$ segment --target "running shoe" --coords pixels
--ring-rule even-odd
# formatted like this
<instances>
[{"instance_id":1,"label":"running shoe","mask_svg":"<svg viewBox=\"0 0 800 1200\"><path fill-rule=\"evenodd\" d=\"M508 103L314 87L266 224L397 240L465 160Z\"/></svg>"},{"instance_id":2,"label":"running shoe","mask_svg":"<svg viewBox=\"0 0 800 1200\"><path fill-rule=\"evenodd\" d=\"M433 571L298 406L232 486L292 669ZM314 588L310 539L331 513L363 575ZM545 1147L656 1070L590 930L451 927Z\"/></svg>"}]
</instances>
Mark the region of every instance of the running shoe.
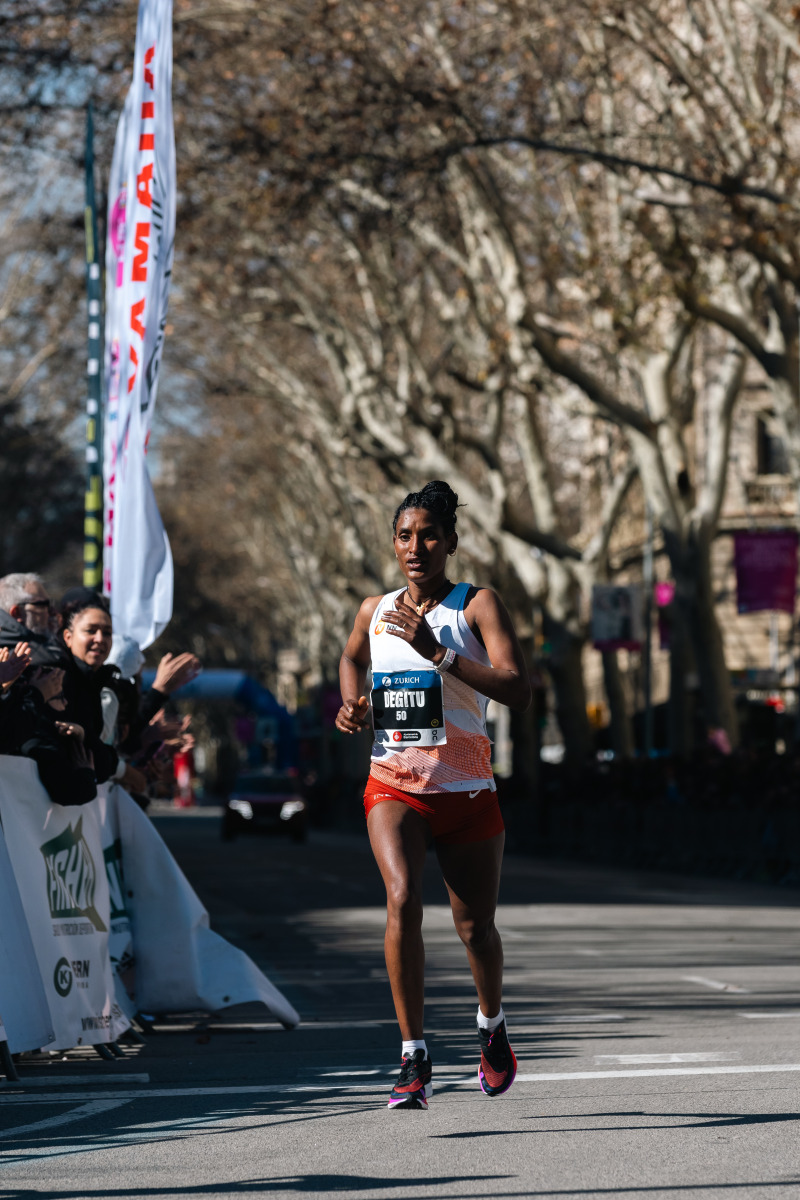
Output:
<instances>
[{"instance_id":1,"label":"running shoe","mask_svg":"<svg viewBox=\"0 0 800 1200\"><path fill-rule=\"evenodd\" d=\"M497 1096L507 1091L513 1083L517 1072L517 1060L509 1044L504 1019L492 1032L477 1026L481 1048L481 1060L478 1077L482 1091L489 1096Z\"/></svg>"},{"instance_id":2,"label":"running shoe","mask_svg":"<svg viewBox=\"0 0 800 1200\"><path fill-rule=\"evenodd\" d=\"M388 1103L388 1109L405 1108L416 1108L427 1109L432 1092L432 1062L423 1049L417 1049L412 1056L403 1055L399 1077L392 1090Z\"/></svg>"}]
</instances>

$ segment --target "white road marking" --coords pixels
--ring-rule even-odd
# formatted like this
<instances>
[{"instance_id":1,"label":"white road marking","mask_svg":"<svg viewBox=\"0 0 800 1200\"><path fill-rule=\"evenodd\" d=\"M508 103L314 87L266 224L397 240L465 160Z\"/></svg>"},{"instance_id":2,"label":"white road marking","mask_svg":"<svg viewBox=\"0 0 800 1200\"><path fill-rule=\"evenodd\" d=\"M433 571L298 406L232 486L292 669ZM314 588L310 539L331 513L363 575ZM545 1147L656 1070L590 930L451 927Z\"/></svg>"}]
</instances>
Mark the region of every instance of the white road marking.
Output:
<instances>
[{"instance_id":1,"label":"white road marking","mask_svg":"<svg viewBox=\"0 0 800 1200\"><path fill-rule=\"evenodd\" d=\"M115 1084L124 1083L150 1083L150 1077L148 1073L97 1074L65 1074L34 1076L28 1076L23 1074L21 1082L26 1087L46 1087L72 1085L80 1083L95 1084L108 1080ZM10 1087L17 1088L21 1085L0 1079L0 1090L6 1090ZM23 1064L22 1071L26 1071Z\"/></svg>"},{"instance_id":2,"label":"white road marking","mask_svg":"<svg viewBox=\"0 0 800 1200\"><path fill-rule=\"evenodd\" d=\"M78 1108L32 1123L7 1130L0 1133L0 1140L4 1140L41 1131L76 1122L125 1105L133 1100L135 1096L130 1096L123 1099L116 1099L94 1100L84 1104Z\"/></svg>"},{"instance_id":3,"label":"white road marking","mask_svg":"<svg viewBox=\"0 0 800 1200\"><path fill-rule=\"evenodd\" d=\"M745 1019L795 1019L800 1018L800 1010L795 1011L777 1012L741 1012L735 1015Z\"/></svg>"},{"instance_id":4,"label":"white road marking","mask_svg":"<svg viewBox=\"0 0 800 1200\"><path fill-rule=\"evenodd\" d=\"M653 1077L713 1075L731 1074L800 1073L800 1064L764 1064L758 1065L691 1067L683 1067L636 1070L571 1072L531 1074L518 1074L516 1080L524 1082L548 1082L553 1081Z\"/></svg>"},{"instance_id":5,"label":"white road marking","mask_svg":"<svg viewBox=\"0 0 800 1200\"><path fill-rule=\"evenodd\" d=\"M683 1053L600 1055L594 1055L596 1063L618 1063L619 1065L696 1063L716 1061L728 1061L740 1055L717 1052L687 1052Z\"/></svg>"},{"instance_id":6,"label":"white road marking","mask_svg":"<svg viewBox=\"0 0 800 1200\"><path fill-rule=\"evenodd\" d=\"M292 1033L318 1030L380 1028L386 1024L393 1024L392 1020L388 1019L386 1021L366 1020L321 1021L303 1020L292 1031ZM214 1022L209 1028L212 1033L214 1029L242 1029L240 1025L226 1025ZM262 1029L276 1028L275 1024L270 1025L266 1024L262 1026L255 1024L243 1027L249 1029Z\"/></svg>"},{"instance_id":7,"label":"white road marking","mask_svg":"<svg viewBox=\"0 0 800 1200\"><path fill-rule=\"evenodd\" d=\"M397 1070L397 1068L386 1067L382 1069L358 1069L357 1074L361 1076L369 1076L386 1074L392 1071L392 1069ZM341 1077L351 1076L355 1072L351 1071L336 1071L320 1072L320 1078Z\"/></svg>"},{"instance_id":8,"label":"white road marking","mask_svg":"<svg viewBox=\"0 0 800 1200\"><path fill-rule=\"evenodd\" d=\"M612 1070L522 1073L517 1075L517 1082L540 1083L579 1080L633 1079L653 1077L800 1073L800 1063L782 1064L768 1064L713 1066L689 1066L631 1070ZM376 1080L370 1083L355 1084L251 1085L172 1088L148 1088L137 1091L98 1093L97 1100L132 1100L204 1096L243 1095L257 1096L337 1092L342 1093L383 1091L385 1084ZM67 1102L85 1099L85 1093L77 1092L43 1096L14 1096L0 1097L0 1108L5 1102L24 1103ZM450 1076L436 1075L437 1086L448 1085L474 1086L474 1071L466 1075Z\"/></svg>"},{"instance_id":9,"label":"white road marking","mask_svg":"<svg viewBox=\"0 0 800 1200\"><path fill-rule=\"evenodd\" d=\"M700 976L696 976L690 975L681 977L683 981L693 983L716 990L737 993L749 993L749 989L737 985L715 980Z\"/></svg>"},{"instance_id":10,"label":"white road marking","mask_svg":"<svg viewBox=\"0 0 800 1200\"><path fill-rule=\"evenodd\" d=\"M255 1031L284 1031L284 1027L277 1021L267 1022L239 1022L198 1021L193 1023L173 1023L157 1024L155 1032L184 1032L213 1033L217 1031L249 1033ZM394 1025L397 1021L388 1019L384 1021L367 1020L359 1021L322 1021L302 1020L300 1024L293 1027L292 1033L320 1030L380 1028L384 1025Z\"/></svg>"},{"instance_id":11,"label":"white road marking","mask_svg":"<svg viewBox=\"0 0 800 1200\"><path fill-rule=\"evenodd\" d=\"M600 957L602 953L596 949L586 949L578 949L574 950L575 954L583 956Z\"/></svg>"},{"instance_id":12,"label":"white road marking","mask_svg":"<svg viewBox=\"0 0 800 1200\"><path fill-rule=\"evenodd\" d=\"M530 1025L560 1025L566 1023L595 1023L625 1021L626 1017L621 1014L611 1013L593 1014L573 1014L555 1015L527 1018L525 1026L520 1026L515 1023L511 1026L515 1032L523 1032Z\"/></svg>"}]
</instances>

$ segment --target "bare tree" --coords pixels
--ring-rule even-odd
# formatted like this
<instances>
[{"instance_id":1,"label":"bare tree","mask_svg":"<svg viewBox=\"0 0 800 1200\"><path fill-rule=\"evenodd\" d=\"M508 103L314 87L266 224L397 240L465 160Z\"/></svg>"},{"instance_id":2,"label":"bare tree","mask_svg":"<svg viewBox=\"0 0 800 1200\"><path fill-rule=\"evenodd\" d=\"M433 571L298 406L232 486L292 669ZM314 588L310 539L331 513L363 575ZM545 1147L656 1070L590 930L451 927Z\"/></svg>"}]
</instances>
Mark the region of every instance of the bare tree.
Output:
<instances>
[{"instance_id":1,"label":"bare tree","mask_svg":"<svg viewBox=\"0 0 800 1200\"><path fill-rule=\"evenodd\" d=\"M579 657L584 633L579 600L596 567L584 552L596 529L596 512L570 532L558 507L541 427L542 398L574 409L580 392L594 416L617 427L616 454L633 460L663 536L678 586L678 605L697 660L709 725L725 727L735 742L735 716L710 587L710 550L724 487L727 439L745 358L735 347L718 346L716 362L698 363L698 321L675 294L674 281L640 221L641 206L633 186L606 162L597 142L629 118L634 99L592 77L558 75L565 39L561 31L555 52L534 57L533 25L523 5L478 26L474 12L431 22L419 8L394 29L373 9L367 10L380 29L367 44L359 30L366 17L339 4L323 69L342 79L341 63L347 46L347 85L329 103L300 120L298 138L307 164L303 218L310 242L295 239L274 256L273 290L295 308L289 319L309 333L334 385L322 404L320 389L305 388L323 421L336 411L344 435L392 476L406 460L426 474L447 474L468 499L481 531L516 571L527 596L543 606L561 720L573 758L579 759L589 745ZM604 122L582 166L575 166L576 149L518 133L520 92L528 99L530 125L572 130L596 110ZM712 429L709 444L721 450L697 483L690 445L699 376ZM571 43L586 59L607 58L605 25L594 12L591 26L570 22ZM276 91L270 102L283 116L290 102ZM488 69L475 79L475 41ZM337 114L360 112L358 131ZM318 270L302 262L313 241ZM532 83L548 83L546 106ZM517 33L509 77L510 34Z\"/></svg>"},{"instance_id":2,"label":"bare tree","mask_svg":"<svg viewBox=\"0 0 800 1200\"><path fill-rule=\"evenodd\" d=\"M771 375L789 434L795 404L794 257L795 46L791 27L747 0L649 1L625 13L605 0L518 2L490 10L478 5L305 2L290 6L176 4L175 104L181 189L175 283L165 361L162 414L174 410L181 474L212 518L226 511L232 535L222 548L204 534L192 551L193 570L208 597L237 599L236 635L219 653L239 653L258 606L243 597L274 596L280 637L301 639L323 671L358 590L388 584L386 553L375 549L386 513L405 488L432 476L447 476L466 501L476 568L484 579L502 580L523 623L540 607L569 757L580 762L590 744L581 671L587 589L608 573L615 530L636 475L661 532L678 586L681 626L694 647L709 724L736 729L710 587L709 549L719 515L731 416L748 354ZM133 4L89 17L67 3L26 27L16 71L40 61L63 85L66 69L93 74L101 156L108 153L123 79L120 45L132 45ZM699 407L709 414L708 462L694 462L694 426ZM7 128L22 147L32 114L22 105ZM41 350L38 343L13 372L27 398L33 393L23 371ZM171 507L189 546L190 514L176 497ZM49 92L37 91L36 122L47 125ZM69 21L81 21L80 51L69 42ZM78 234L65 262L81 255Z\"/></svg>"}]
</instances>

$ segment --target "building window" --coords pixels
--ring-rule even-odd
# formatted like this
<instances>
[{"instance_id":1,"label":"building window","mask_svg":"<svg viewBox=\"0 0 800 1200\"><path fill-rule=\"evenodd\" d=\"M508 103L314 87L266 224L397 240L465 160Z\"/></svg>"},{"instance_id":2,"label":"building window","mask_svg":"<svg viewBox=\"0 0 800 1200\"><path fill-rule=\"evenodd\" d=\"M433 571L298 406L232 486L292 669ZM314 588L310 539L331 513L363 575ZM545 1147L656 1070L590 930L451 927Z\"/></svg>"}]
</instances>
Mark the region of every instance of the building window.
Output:
<instances>
[{"instance_id":1,"label":"building window","mask_svg":"<svg viewBox=\"0 0 800 1200\"><path fill-rule=\"evenodd\" d=\"M758 415L756 419L756 457L757 475L762 476L789 475L789 464L785 443L781 435L780 426L774 414L766 412Z\"/></svg>"}]
</instances>

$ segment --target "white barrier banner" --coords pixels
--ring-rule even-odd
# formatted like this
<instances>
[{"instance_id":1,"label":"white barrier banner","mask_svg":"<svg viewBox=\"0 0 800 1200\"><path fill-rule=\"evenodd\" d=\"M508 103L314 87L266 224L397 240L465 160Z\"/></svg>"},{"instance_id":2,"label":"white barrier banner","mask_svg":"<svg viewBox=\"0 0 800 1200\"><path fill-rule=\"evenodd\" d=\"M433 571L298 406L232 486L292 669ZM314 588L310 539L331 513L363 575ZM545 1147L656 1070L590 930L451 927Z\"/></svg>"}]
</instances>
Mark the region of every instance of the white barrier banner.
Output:
<instances>
[{"instance_id":1,"label":"white barrier banner","mask_svg":"<svg viewBox=\"0 0 800 1200\"><path fill-rule=\"evenodd\" d=\"M239 950L209 928L209 915L152 823L131 798L117 785L103 785L101 791L109 798L108 812L115 806L122 852L125 898L133 927L135 999L139 1011L162 1013L199 1010L212 1012L233 1005L261 1001L282 1024L292 1027L301 1021L297 1011L243 951Z\"/></svg>"},{"instance_id":2,"label":"white barrier banner","mask_svg":"<svg viewBox=\"0 0 800 1200\"><path fill-rule=\"evenodd\" d=\"M2 830L0 831L0 1040L8 1041L11 1054L46 1047L55 1037L47 1000L36 956Z\"/></svg>"},{"instance_id":3,"label":"white barrier banner","mask_svg":"<svg viewBox=\"0 0 800 1200\"><path fill-rule=\"evenodd\" d=\"M109 956L110 903L101 839L98 801L74 808L53 805L39 780L35 762L24 758L6 757L0 760L0 819L51 1014L55 1049L66 1049L82 1044L96 1044L116 1040L131 1024L117 1003L115 979Z\"/></svg>"},{"instance_id":4,"label":"white barrier banner","mask_svg":"<svg viewBox=\"0 0 800 1200\"><path fill-rule=\"evenodd\" d=\"M287 1028L300 1023L296 1010L247 955L210 929L208 914L149 819L119 785L101 785L97 799L80 807L52 805L31 759L0 756L0 1008L12 1053L52 1044L54 1050L115 1040L128 1028L135 1009L148 1012L213 1011L238 1004L260 1002Z\"/></svg>"},{"instance_id":5,"label":"white barrier banner","mask_svg":"<svg viewBox=\"0 0 800 1200\"><path fill-rule=\"evenodd\" d=\"M117 1000L123 1010L131 1019L135 1014L136 1007L132 999L134 987L133 975L135 960L132 927L124 876L123 853L119 829L117 794L120 790L116 784L104 784L99 787L97 801L104 863L109 894L110 911L109 932L109 955L118 985L117 990Z\"/></svg>"}]
</instances>

